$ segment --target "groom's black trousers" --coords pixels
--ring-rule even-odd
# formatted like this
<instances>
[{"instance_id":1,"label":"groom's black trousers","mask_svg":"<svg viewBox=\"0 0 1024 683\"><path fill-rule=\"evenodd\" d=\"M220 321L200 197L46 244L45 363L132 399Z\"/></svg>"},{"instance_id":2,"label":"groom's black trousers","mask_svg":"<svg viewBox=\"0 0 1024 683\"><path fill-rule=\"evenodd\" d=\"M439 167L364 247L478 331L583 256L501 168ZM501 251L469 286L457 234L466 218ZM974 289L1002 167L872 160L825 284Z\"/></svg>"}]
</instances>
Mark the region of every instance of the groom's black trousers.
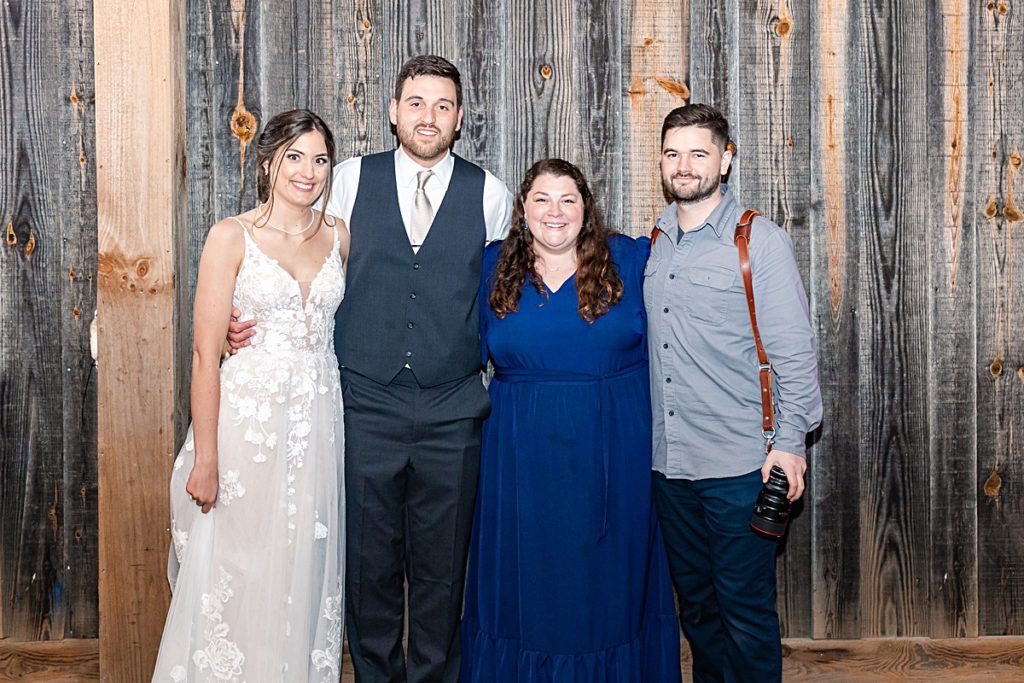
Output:
<instances>
[{"instance_id":1,"label":"groom's black trousers","mask_svg":"<svg viewBox=\"0 0 1024 683\"><path fill-rule=\"evenodd\" d=\"M343 368L342 381L345 407L346 583L346 616L350 651L358 683L457 682L460 662L458 626L461 615L467 554L479 472L481 424L491 407L478 373L434 387L421 388L410 370L405 368L389 385L383 385ZM405 580L409 588L408 664L402 654Z\"/></svg>"}]
</instances>

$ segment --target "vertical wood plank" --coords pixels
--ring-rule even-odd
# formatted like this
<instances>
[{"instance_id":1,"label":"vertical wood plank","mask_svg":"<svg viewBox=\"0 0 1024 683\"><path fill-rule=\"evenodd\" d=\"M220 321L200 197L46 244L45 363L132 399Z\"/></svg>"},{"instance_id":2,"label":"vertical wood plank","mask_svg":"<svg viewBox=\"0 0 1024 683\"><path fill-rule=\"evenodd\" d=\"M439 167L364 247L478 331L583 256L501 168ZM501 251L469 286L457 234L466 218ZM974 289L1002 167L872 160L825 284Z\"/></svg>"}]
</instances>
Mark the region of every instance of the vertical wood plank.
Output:
<instances>
[{"instance_id":1,"label":"vertical wood plank","mask_svg":"<svg viewBox=\"0 0 1024 683\"><path fill-rule=\"evenodd\" d=\"M92 45L90 4L84 1L67 0L47 3L6 3L0 9L0 229L4 231L0 259L0 404L4 434L0 452L0 586L5 597L0 610L0 637L12 640L60 639L69 636L95 636L97 629L96 586L95 393L89 389L92 365L88 350L88 329L93 307L95 193L92 168Z\"/></svg>"},{"instance_id":2,"label":"vertical wood plank","mask_svg":"<svg viewBox=\"0 0 1024 683\"><path fill-rule=\"evenodd\" d=\"M689 54L691 102L709 104L719 108L729 120L733 120L733 81L741 65L735 57L737 53L738 9L742 0L689 0Z\"/></svg>"},{"instance_id":3,"label":"vertical wood plank","mask_svg":"<svg viewBox=\"0 0 1024 683\"><path fill-rule=\"evenodd\" d=\"M61 74L55 87L69 89L65 106L57 108L61 120L59 130L66 131L60 148L61 168L57 174L61 184L57 213L60 217L63 263L56 275L63 285L61 331L63 390L63 563L58 572L63 575L62 600L64 607L64 638L95 638L99 632L98 595L98 545L96 367L90 352L90 327L96 307L96 274L97 260L96 225L95 106L93 67L92 0L73 0L64 4L58 23L61 37Z\"/></svg>"},{"instance_id":4,"label":"vertical wood plank","mask_svg":"<svg viewBox=\"0 0 1024 683\"><path fill-rule=\"evenodd\" d=\"M852 152L846 171L854 180L847 206L860 234L859 246L857 319L861 329L859 402L861 410L860 477L860 623L862 637L910 636L926 633L929 620L926 587L928 551L919 540L928 536L928 435L926 387L914 378L927 377L927 311L920 296L927 286L927 250L920 246L928 243L926 79L919 76L927 73L926 18L923 6L892 2L855 2L851 30L862 38L847 54L854 106L847 109L848 144Z\"/></svg>"},{"instance_id":5,"label":"vertical wood plank","mask_svg":"<svg viewBox=\"0 0 1024 683\"><path fill-rule=\"evenodd\" d=\"M978 257L977 304L978 348L977 374L978 456L978 623L981 635L1021 633L1024 628L1024 559L1024 448L1020 447L1024 426L1024 317L1021 306L1024 296L1020 273L1024 270L1024 246L1021 235L1024 180L1021 175L1024 146L1024 65L1020 47L1024 39L1024 5L1006 0L994 0L980 6L976 13L974 82L976 163L974 177L975 219Z\"/></svg>"},{"instance_id":6,"label":"vertical wood plank","mask_svg":"<svg viewBox=\"0 0 1024 683\"><path fill-rule=\"evenodd\" d=\"M460 26L461 63L458 65L463 78L464 110L462 133L455 149L460 155L490 171L505 182L514 193L520 170L509 168L505 151L508 137L515 133L506 126L506 110L504 98L504 72L502 68L507 59L506 12L505 1L493 1L463 3L465 14Z\"/></svg>"},{"instance_id":7,"label":"vertical wood plank","mask_svg":"<svg viewBox=\"0 0 1024 683\"><path fill-rule=\"evenodd\" d=\"M622 88L621 0L578 0L572 4L574 10L572 36L572 72L569 76L572 84L572 113L575 119L576 140L567 140L574 149L566 159L576 164L583 172L609 228L621 231L622 197L622 120L620 95Z\"/></svg>"},{"instance_id":8,"label":"vertical wood plank","mask_svg":"<svg viewBox=\"0 0 1024 683\"><path fill-rule=\"evenodd\" d=\"M857 216L847 206L847 197L853 183L846 170L855 165L846 144L847 98L853 87L848 81L847 59L850 13L847 0L819 0L811 13L811 34L816 36L811 50L810 225L812 235L810 292L818 345L819 375L824 405L824 418L809 470L812 532L813 604L812 635L816 638L857 638L860 634L860 523L860 485L859 448L862 441L858 378L861 371L856 303L860 295L857 273L859 236Z\"/></svg>"},{"instance_id":9,"label":"vertical wood plank","mask_svg":"<svg viewBox=\"0 0 1024 683\"><path fill-rule=\"evenodd\" d=\"M101 676L104 681L139 681L150 677L168 603L166 575L168 504L166 486L173 454L174 340L174 286L173 257L175 228L184 224L184 10L174 3L155 4L94 1L96 70L97 190L99 237L98 293L99 363L100 610Z\"/></svg>"},{"instance_id":10,"label":"vertical wood plank","mask_svg":"<svg viewBox=\"0 0 1024 683\"><path fill-rule=\"evenodd\" d=\"M507 131L511 134L506 146L512 185L517 185L530 165L537 160L548 157L560 157L571 161L579 159L578 141L579 129L574 103L572 75L574 14L572 5L554 0L508 0L508 58L506 68Z\"/></svg>"},{"instance_id":11,"label":"vertical wood plank","mask_svg":"<svg viewBox=\"0 0 1024 683\"><path fill-rule=\"evenodd\" d=\"M928 365L930 454L930 576L927 600L931 611L929 627L920 630L931 637L973 637L978 635L977 604L977 447L975 360L977 356L977 328L974 312L976 265L974 232L970 228L976 203L967 186L973 161L969 112L970 102L969 73L971 14L969 7L955 0L928 4L928 110L929 114L928 157L931 161L929 177L928 297L929 333Z\"/></svg>"},{"instance_id":12,"label":"vertical wood plank","mask_svg":"<svg viewBox=\"0 0 1024 683\"><path fill-rule=\"evenodd\" d=\"M381 19L375 3L368 0L344 0L334 3L333 24L334 51L336 62L334 66L334 79L338 84L334 119L331 123L337 146L339 161L352 156L359 156L383 150L391 146L392 137L386 126L387 119L385 106L388 100L388 79L394 76L381 73L382 30Z\"/></svg>"},{"instance_id":13,"label":"vertical wood plank","mask_svg":"<svg viewBox=\"0 0 1024 683\"><path fill-rule=\"evenodd\" d=\"M689 0L671 4L653 0L624 0L621 11L623 20L622 80L623 96L620 104L623 118L622 152L623 168L622 232L634 235L650 234L656 218L666 205L660 178L660 133L663 119L673 108L685 104L690 93L687 85L689 53L688 28Z\"/></svg>"},{"instance_id":14,"label":"vertical wood plank","mask_svg":"<svg viewBox=\"0 0 1024 683\"><path fill-rule=\"evenodd\" d=\"M757 210L784 228L793 239L795 253L805 283L809 283L811 240L808 221L810 169L809 111L806 96L809 85L809 55L810 23L809 3L804 0L760 0L755 3L740 3L735 28L735 60L741 64L733 81L731 131L738 150L729 182L741 203ZM811 508L804 502L793 520L778 559L778 604L784 637L809 636L811 631ZM808 501L814 497L813 478L809 478Z\"/></svg>"}]
</instances>

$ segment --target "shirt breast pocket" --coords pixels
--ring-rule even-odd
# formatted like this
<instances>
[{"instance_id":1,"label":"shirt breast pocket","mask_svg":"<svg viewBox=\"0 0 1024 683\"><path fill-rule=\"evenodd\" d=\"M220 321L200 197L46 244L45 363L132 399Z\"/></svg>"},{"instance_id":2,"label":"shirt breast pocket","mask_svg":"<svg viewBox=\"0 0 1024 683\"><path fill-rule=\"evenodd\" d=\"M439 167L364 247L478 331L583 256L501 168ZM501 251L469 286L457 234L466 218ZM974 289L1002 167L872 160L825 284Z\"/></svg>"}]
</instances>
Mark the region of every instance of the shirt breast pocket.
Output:
<instances>
[{"instance_id":1,"label":"shirt breast pocket","mask_svg":"<svg viewBox=\"0 0 1024 683\"><path fill-rule=\"evenodd\" d=\"M720 325L725 321L730 299L734 295L732 291L738 275L735 270L705 267L689 270L688 277L691 288L691 294L688 298L685 310L690 319L708 325Z\"/></svg>"}]
</instances>

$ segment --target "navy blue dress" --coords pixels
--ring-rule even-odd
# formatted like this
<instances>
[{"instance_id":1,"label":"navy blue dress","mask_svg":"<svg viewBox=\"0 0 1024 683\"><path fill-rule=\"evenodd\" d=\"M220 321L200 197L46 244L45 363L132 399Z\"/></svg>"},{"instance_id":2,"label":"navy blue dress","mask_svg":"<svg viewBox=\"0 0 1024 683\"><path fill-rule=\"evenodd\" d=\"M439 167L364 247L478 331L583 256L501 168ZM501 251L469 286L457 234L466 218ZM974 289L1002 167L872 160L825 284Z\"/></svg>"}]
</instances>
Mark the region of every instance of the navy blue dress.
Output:
<instances>
[{"instance_id":1,"label":"navy blue dress","mask_svg":"<svg viewBox=\"0 0 1024 683\"><path fill-rule=\"evenodd\" d=\"M523 288L519 311L499 320L486 302L500 244L486 250L480 303L482 350L497 370L489 389L494 410L485 424L479 489L471 547L462 633L462 682L467 683L660 683L680 680L679 633L665 555L651 495L651 419L642 282L649 242L613 234L609 242L625 290L621 302L591 325L579 318L574 277L543 297L528 282Z\"/></svg>"}]
</instances>

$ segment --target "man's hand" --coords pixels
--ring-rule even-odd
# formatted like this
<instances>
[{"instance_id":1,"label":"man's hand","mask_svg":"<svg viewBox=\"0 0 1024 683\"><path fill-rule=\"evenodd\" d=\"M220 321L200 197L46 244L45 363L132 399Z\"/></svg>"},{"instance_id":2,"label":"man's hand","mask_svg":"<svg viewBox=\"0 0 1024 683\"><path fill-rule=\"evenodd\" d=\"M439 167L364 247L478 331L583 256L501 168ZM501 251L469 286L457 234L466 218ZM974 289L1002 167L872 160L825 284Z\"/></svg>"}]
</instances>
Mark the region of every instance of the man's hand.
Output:
<instances>
[{"instance_id":1,"label":"man's hand","mask_svg":"<svg viewBox=\"0 0 1024 683\"><path fill-rule=\"evenodd\" d=\"M249 340L255 333L254 327L257 321L253 320L239 322L238 319L241 314L239 309L233 307L227 333L229 348L229 352L232 356L237 353L239 349L249 346Z\"/></svg>"},{"instance_id":2,"label":"man's hand","mask_svg":"<svg viewBox=\"0 0 1024 683\"><path fill-rule=\"evenodd\" d=\"M790 501L796 501L801 497L805 489L804 474L806 470L806 458L780 450L773 449L767 456L761 471L763 484L768 481L770 471L773 465L778 465L785 472L789 485L789 490L787 496Z\"/></svg>"}]
</instances>

